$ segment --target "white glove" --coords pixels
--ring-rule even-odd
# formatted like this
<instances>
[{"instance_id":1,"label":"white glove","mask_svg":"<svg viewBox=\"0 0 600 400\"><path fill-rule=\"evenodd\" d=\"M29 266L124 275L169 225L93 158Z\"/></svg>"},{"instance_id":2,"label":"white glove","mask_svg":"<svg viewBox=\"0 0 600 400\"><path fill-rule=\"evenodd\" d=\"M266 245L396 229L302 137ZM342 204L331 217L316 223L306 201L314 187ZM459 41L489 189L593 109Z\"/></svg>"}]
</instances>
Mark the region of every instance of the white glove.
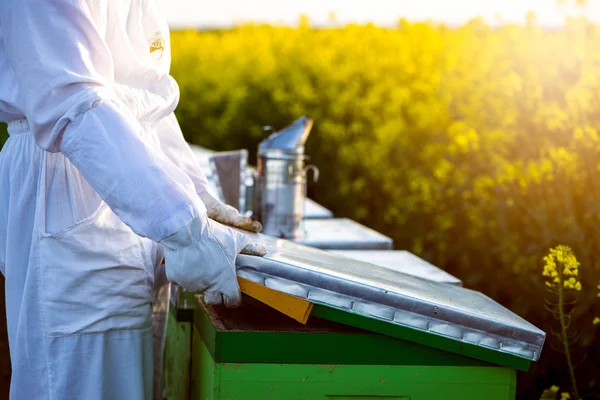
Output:
<instances>
[{"instance_id":1,"label":"white glove","mask_svg":"<svg viewBox=\"0 0 600 400\"><path fill-rule=\"evenodd\" d=\"M199 217L194 219L187 225L175 234L163 239L161 243L165 248L165 270L167 278L189 291L203 293L205 302L212 305L224 303L228 307L237 307L241 301L241 294L237 280L235 262L237 256L251 241L249 237L237 231L206 218ZM266 255L264 248L251 243L243 253L252 255Z\"/></svg>"},{"instance_id":2,"label":"white glove","mask_svg":"<svg viewBox=\"0 0 600 400\"><path fill-rule=\"evenodd\" d=\"M260 232L263 229L261 223L253 220L240 214L237 209L220 201L205 191L199 194L199 196L207 209L207 216L212 219L222 224L234 227L239 229L256 233ZM263 256L267 254L266 249L261 245L252 243L248 237L249 242L240 253L244 254L258 256Z\"/></svg>"},{"instance_id":3,"label":"white glove","mask_svg":"<svg viewBox=\"0 0 600 400\"><path fill-rule=\"evenodd\" d=\"M202 191L199 195L207 210L208 217L220 223L244 230L257 233L262 230L262 226L259 221L254 221L247 217L241 215L237 209L220 201L220 200L214 198L211 194L206 191Z\"/></svg>"}]
</instances>

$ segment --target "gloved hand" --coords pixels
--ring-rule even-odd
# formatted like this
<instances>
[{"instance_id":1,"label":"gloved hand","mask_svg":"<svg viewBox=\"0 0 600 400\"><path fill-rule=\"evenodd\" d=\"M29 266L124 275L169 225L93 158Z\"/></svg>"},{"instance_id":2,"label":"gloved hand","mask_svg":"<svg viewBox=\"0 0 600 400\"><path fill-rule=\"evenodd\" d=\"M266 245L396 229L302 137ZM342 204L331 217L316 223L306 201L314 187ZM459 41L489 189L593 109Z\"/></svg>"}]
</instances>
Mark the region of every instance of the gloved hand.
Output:
<instances>
[{"instance_id":1,"label":"gloved hand","mask_svg":"<svg viewBox=\"0 0 600 400\"><path fill-rule=\"evenodd\" d=\"M165 248L165 270L167 278L189 291L203 293L205 302L212 305L224 303L228 307L237 307L241 301L241 294L237 280L235 262L238 254L242 251L246 254L263 256L267 253L263 246L252 244L250 238L245 235L208 218L198 217L193 220L178 232L164 239L160 242Z\"/></svg>"},{"instance_id":2,"label":"gloved hand","mask_svg":"<svg viewBox=\"0 0 600 400\"><path fill-rule=\"evenodd\" d=\"M220 200L214 198L211 194L206 191L202 191L199 195L207 210L208 217L220 223L248 231L257 233L262 230L262 226L259 221L254 221L247 217L241 215L237 209L220 201Z\"/></svg>"},{"instance_id":3,"label":"gloved hand","mask_svg":"<svg viewBox=\"0 0 600 400\"><path fill-rule=\"evenodd\" d=\"M262 226L260 222L251 220L251 219L240 214L236 208L226 204L215 198L208 191L204 191L198 194L207 209L207 216L212 219L222 224L234 227L240 229L256 233L260 232L262 230ZM262 245L250 243L240 252L248 255L263 256L267 254L266 250Z\"/></svg>"}]
</instances>

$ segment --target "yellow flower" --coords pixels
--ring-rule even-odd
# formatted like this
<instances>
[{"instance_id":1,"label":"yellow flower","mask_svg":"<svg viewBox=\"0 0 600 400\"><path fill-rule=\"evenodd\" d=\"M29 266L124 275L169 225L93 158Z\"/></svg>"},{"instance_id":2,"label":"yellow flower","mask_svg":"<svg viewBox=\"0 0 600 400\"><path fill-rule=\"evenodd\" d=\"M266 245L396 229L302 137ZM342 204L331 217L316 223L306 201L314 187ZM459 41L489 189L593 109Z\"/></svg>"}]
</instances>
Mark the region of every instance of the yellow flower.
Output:
<instances>
[{"instance_id":1,"label":"yellow flower","mask_svg":"<svg viewBox=\"0 0 600 400\"><path fill-rule=\"evenodd\" d=\"M595 325L600 324L600 319L599 317L595 317L593 321L594 326Z\"/></svg>"},{"instance_id":2,"label":"yellow flower","mask_svg":"<svg viewBox=\"0 0 600 400\"><path fill-rule=\"evenodd\" d=\"M566 392L562 392L561 395L561 399L559 400L569 400L571 398L570 394Z\"/></svg>"},{"instance_id":3,"label":"yellow flower","mask_svg":"<svg viewBox=\"0 0 600 400\"><path fill-rule=\"evenodd\" d=\"M561 245L550 249L549 254L543 258L545 263L543 269L542 275L551 278L544 284L551 288L558 288L562 287L568 289L572 289L576 291L580 291L582 287L581 283L577 280L579 263L572 251L568 246ZM557 263L562 267L557 269Z\"/></svg>"},{"instance_id":4,"label":"yellow flower","mask_svg":"<svg viewBox=\"0 0 600 400\"><path fill-rule=\"evenodd\" d=\"M553 384L550 388L550 390L554 392L558 392L560 388L558 386L554 385Z\"/></svg>"}]
</instances>

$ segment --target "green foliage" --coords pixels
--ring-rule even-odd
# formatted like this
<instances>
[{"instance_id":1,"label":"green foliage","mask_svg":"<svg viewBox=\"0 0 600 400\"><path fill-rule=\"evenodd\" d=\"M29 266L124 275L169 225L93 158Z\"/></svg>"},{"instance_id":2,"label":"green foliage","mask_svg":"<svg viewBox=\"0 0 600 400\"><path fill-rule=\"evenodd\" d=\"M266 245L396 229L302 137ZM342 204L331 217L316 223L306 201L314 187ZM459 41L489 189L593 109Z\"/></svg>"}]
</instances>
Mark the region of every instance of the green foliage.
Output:
<instances>
[{"instance_id":1,"label":"green foliage","mask_svg":"<svg viewBox=\"0 0 600 400\"><path fill-rule=\"evenodd\" d=\"M600 347L589 315L599 315L595 290L600 274L600 132L600 29L583 20L571 20L563 30L545 31L531 23L524 27L509 25L494 29L477 19L455 30L439 25L400 21L396 29L352 25L339 29L293 28L249 25L216 32L185 31L172 33L173 71L183 93L177 113L188 141L219 150L246 148L252 152L264 136L263 125L281 128L305 113L316 120L306 150L321 171L320 182L310 187L310 195L340 216L350 217L394 238L396 248L408 249L463 279L466 286L482 291L549 333L556 322L544 309L544 278L540 273L540 262L547 249L561 243L570 246L578 256L582 291L572 294L579 304L571 316L571 330L580 336L571 350L583 395L600 386L597 370ZM568 385L563 356L550 334L542 358L534 372L520 377L520 395L536 399L550 384Z\"/></svg>"}]
</instances>

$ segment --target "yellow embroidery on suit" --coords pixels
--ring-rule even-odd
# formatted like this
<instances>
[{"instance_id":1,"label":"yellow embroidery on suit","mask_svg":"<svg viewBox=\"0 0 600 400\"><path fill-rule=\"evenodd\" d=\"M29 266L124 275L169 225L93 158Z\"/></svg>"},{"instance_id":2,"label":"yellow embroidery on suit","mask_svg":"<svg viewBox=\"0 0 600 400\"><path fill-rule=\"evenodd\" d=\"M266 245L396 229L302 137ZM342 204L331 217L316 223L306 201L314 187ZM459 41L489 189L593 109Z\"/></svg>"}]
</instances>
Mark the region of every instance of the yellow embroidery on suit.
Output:
<instances>
[{"instance_id":1,"label":"yellow embroidery on suit","mask_svg":"<svg viewBox=\"0 0 600 400\"><path fill-rule=\"evenodd\" d=\"M162 35L161 32L156 32L153 37L151 41L150 48L150 52L151 54L157 51L160 51L158 59L161 59L165 49L166 45L166 41Z\"/></svg>"}]
</instances>

